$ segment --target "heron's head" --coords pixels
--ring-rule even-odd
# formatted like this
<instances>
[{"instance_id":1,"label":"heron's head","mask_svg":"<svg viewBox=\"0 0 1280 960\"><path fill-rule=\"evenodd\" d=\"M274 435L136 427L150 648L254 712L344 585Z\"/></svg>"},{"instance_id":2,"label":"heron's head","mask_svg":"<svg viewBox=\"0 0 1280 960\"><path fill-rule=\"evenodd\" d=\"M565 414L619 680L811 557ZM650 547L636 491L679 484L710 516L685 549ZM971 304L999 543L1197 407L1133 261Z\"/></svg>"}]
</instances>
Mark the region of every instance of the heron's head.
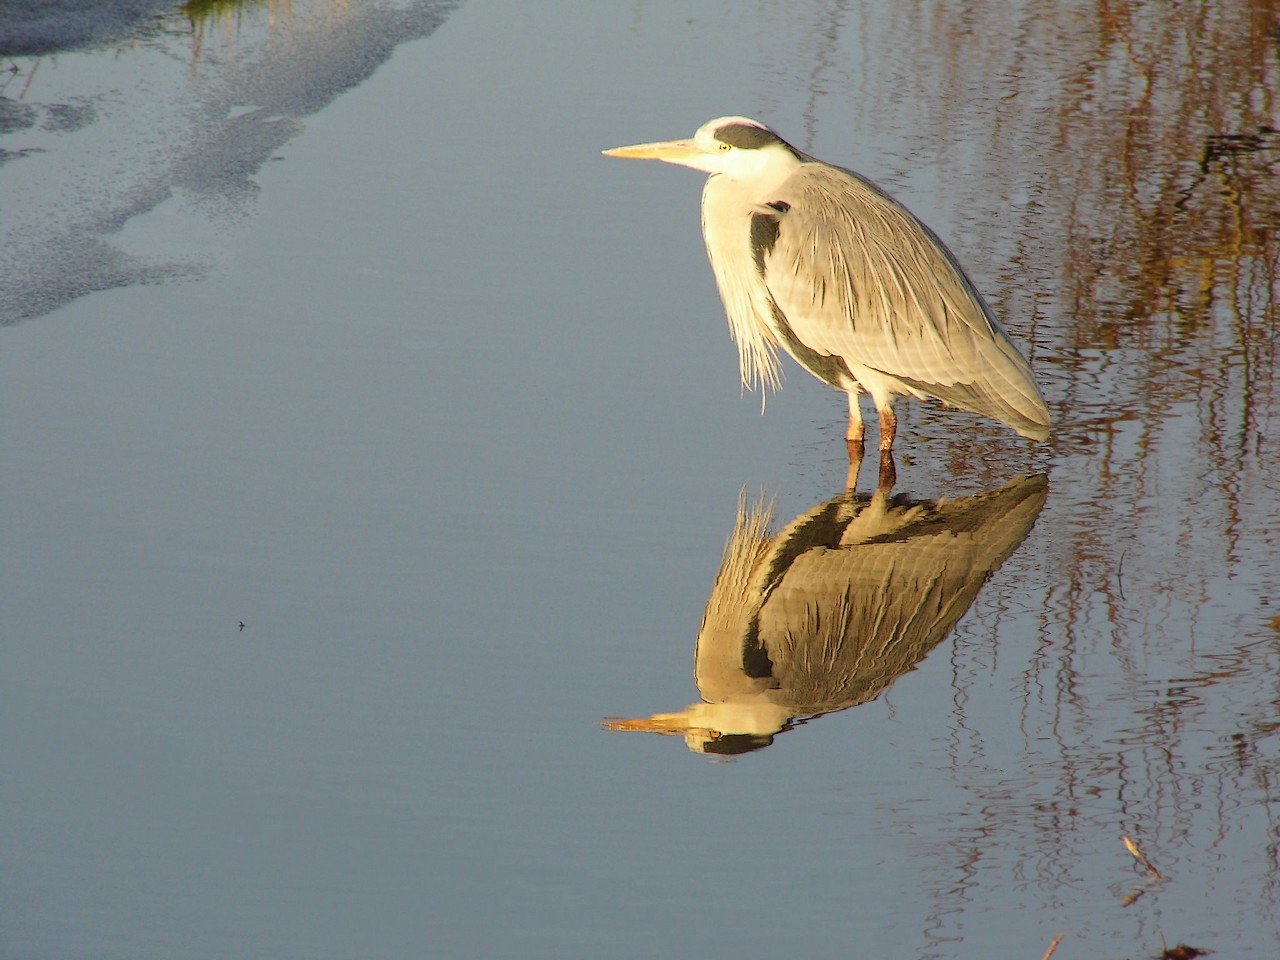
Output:
<instances>
[{"instance_id":1,"label":"heron's head","mask_svg":"<svg viewBox=\"0 0 1280 960\"><path fill-rule=\"evenodd\" d=\"M758 121L738 116L716 118L701 126L692 138L627 146L602 151L607 156L641 159L655 159L686 166L712 174L719 174L746 181L755 180L771 171L791 167L800 160L800 155L791 145Z\"/></svg>"}]
</instances>

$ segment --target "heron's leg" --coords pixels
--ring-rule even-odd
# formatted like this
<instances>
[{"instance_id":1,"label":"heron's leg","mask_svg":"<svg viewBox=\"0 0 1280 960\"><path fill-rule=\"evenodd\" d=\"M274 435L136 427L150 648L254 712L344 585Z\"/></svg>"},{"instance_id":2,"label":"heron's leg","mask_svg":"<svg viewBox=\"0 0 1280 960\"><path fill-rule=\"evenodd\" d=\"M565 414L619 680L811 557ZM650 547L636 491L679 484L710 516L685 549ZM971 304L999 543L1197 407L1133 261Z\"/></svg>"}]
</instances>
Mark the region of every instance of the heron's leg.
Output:
<instances>
[{"instance_id":1,"label":"heron's leg","mask_svg":"<svg viewBox=\"0 0 1280 960\"><path fill-rule=\"evenodd\" d=\"M847 392L849 408L849 423L846 435L851 457L856 446L858 455L860 458L863 445L865 431L862 414L859 402L859 392L856 387Z\"/></svg>"},{"instance_id":2,"label":"heron's leg","mask_svg":"<svg viewBox=\"0 0 1280 960\"><path fill-rule=\"evenodd\" d=\"M882 454L891 452L896 434L897 423L895 414L889 402L879 407L880 439L879 447Z\"/></svg>"},{"instance_id":3,"label":"heron's leg","mask_svg":"<svg viewBox=\"0 0 1280 960\"><path fill-rule=\"evenodd\" d=\"M878 408L880 424L880 459L878 483L878 490L887 492L896 483L896 468L892 451L897 425L895 414L889 402Z\"/></svg>"},{"instance_id":4,"label":"heron's leg","mask_svg":"<svg viewBox=\"0 0 1280 960\"><path fill-rule=\"evenodd\" d=\"M849 408L849 423L846 435L846 440L849 463L847 475L847 489L851 491L856 490L856 482L864 452L864 425L858 398L859 391L855 388L847 392Z\"/></svg>"},{"instance_id":5,"label":"heron's leg","mask_svg":"<svg viewBox=\"0 0 1280 960\"><path fill-rule=\"evenodd\" d=\"M846 480L846 489L851 493L856 491L857 481L863 457L863 446L860 442L856 443L848 439L847 444L849 459Z\"/></svg>"},{"instance_id":6,"label":"heron's leg","mask_svg":"<svg viewBox=\"0 0 1280 960\"><path fill-rule=\"evenodd\" d=\"M879 467L877 493L888 493L896 483L896 465L891 451L881 451Z\"/></svg>"}]
</instances>

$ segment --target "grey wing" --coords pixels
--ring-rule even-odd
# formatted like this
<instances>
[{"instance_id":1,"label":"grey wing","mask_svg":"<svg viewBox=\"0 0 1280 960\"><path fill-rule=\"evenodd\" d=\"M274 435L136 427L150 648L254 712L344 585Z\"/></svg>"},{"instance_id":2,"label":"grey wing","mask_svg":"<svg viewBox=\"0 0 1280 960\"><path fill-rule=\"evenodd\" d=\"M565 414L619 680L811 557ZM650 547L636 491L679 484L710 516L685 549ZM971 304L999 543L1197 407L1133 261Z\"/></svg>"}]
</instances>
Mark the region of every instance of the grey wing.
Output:
<instances>
[{"instance_id":1,"label":"grey wing","mask_svg":"<svg viewBox=\"0 0 1280 960\"><path fill-rule=\"evenodd\" d=\"M945 403L998 419L1026 436L1041 440L1048 436L1049 415L1026 360L1009 339L945 245L911 213L860 175L816 162L803 164L780 188L770 210L757 216L776 222L776 228L760 219L755 222L756 263L786 326L798 341L819 355L842 358L853 375L882 403L884 390L936 397Z\"/></svg>"}]
</instances>

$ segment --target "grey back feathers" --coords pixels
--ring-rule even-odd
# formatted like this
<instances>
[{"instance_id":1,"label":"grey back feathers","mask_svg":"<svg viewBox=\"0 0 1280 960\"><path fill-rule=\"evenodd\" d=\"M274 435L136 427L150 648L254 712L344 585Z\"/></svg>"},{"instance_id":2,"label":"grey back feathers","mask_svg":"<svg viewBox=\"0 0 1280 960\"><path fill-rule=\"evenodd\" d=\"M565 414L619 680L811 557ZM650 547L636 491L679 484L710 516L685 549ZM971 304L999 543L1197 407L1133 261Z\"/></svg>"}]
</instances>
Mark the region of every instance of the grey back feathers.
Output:
<instances>
[{"instance_id":1,"label":"grey back feathers","mask_svg":"<svg viewBox=\"0 0 1280 960\"><path fill-rule=\"evenodd\" d=\"M908 210L860 174L813 160L764 128L735 123L716 129L714 137L741 149L754 150L780 145L794 158L789 174L759 195L753 181L716 173L707 180L703 201L703 227L709 255L739 349L744 386L778 385L777 347L783 347L816 376L843 390L868 390L881 408L897 393L936 398L946 404L998 419L1024 435L1041 441L1048 436L1049 416L1026 362L943 242Z\"/></svg>"}]
</instances>

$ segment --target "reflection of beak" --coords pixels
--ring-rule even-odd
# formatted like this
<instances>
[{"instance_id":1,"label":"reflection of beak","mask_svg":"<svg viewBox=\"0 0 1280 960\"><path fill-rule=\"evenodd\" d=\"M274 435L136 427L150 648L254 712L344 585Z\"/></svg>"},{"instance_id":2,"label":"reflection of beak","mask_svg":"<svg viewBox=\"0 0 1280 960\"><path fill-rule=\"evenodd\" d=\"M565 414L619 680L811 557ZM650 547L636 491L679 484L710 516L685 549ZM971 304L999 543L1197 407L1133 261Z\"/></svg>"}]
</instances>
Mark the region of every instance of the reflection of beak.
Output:
<instances>
[{"instance_id":1,"label":"reflection of beak","mask_svg":"<svg viewBox=\"0 0 1280 960\"><path fill-rule=\"evenodd\" d=\"M656 159L672 163L685 164L702 153L692 140L686 139L624 146L603 151L606 156L637 159Z\"/></svg>"},{"instance_id":2,"label":"reflection of beak","mask_svg":"<svg viewBox=\"0 0 1280 960\"><path fill-rule=\"evenodd\" d=\"M630 719L614 717L606 718L599 722L604 729L611 730L652 732L667 735L684 735L692 733L700 734L710 739L717 739L722 735L717 731L691 725L688 713L678 713L656 714L649 718L636 718Z\"/></svg>"}]
</instances>

